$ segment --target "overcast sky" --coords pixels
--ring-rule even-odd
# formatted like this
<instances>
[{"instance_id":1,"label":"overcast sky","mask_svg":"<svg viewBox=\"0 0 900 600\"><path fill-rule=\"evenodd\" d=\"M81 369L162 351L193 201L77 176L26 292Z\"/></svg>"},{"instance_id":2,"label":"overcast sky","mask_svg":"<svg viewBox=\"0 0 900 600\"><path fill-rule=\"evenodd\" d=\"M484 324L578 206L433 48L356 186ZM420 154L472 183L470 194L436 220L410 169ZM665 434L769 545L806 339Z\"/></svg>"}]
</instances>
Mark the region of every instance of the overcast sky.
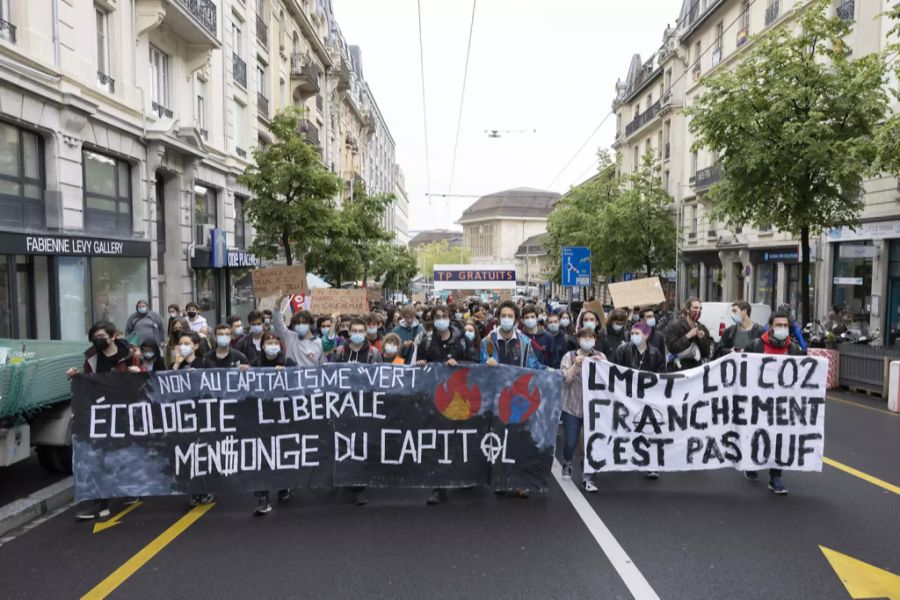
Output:
<instances>
[{"instance_id":1,"label":"overcast sky","mask_svg":"<svg viewBox=\"0 0 900 600\"><path fill-rule=\"evenodd\" d=\"M644 60L659 48L666 23L675 23L682 0L478 0L452 193L479 195L521 186L545 189L610 110L617 78L625 79L632 54L639 53ZM396 160L404 171L410 203L410 230L459 227L454 222L475 198L428 198L425 193L448 194L472 3L468 0L421 0L431 189L426 172L416 0L332 0L337 19L348 43L361 46L364 73L397 144ZM615 117L611 117L549 189L562 192L591 174L597 148L611 146L615 130ZM483 131L487 129L529 130L492 139Z\"/></svg>"}]
</instances>

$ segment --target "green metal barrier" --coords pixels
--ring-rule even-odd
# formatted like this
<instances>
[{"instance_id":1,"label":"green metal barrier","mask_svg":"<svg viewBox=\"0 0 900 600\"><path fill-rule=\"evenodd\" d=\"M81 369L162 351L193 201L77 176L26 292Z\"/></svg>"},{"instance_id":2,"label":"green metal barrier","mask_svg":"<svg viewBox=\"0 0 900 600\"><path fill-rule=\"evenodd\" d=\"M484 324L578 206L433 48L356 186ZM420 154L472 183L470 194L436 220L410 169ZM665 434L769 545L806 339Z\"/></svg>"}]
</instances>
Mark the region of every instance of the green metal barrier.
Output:
<instances>
[{"instance_id":1,"label":"green metal barrier","mask_svg":"<svg viewBox=\"0 0 900 600\"><path fill-rule=\"evenodd\" d=\"M7 364L0 366L0 418L16 416L68 399L70 395L70 383L65 371L70 367L81 368L84 361L83 353L86 347L84 342L49 340L17 340L0 338L0 348L8 348ZM15 352L24 352L26 359L18 364L9 364L16 359Z\"/></svg>"}]
</instances>

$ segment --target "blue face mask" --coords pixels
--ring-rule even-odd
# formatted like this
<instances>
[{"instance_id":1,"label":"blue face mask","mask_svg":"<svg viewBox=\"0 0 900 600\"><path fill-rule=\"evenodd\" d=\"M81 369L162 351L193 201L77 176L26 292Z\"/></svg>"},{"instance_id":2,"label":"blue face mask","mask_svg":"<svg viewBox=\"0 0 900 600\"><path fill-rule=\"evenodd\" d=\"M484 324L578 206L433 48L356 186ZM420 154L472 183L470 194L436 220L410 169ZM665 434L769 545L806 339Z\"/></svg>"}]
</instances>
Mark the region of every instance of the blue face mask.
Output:
<instances>
[{"instance_id":1,"label":"blue face mask","mask_svg":"<svg viewBox=\"0 0 900 600\"><path fill-rule=\"evenodd\" d=\"M450 323L448 319L439 319L434 321L434 326L436 330L441 332L446 331L449 327Z\"/></svg>"},{"instance_id":2,"label":"blue face mask","mask_svg":"<svg viewBox=\"0 0 900 600\"><path fill-rule=\"evenodd\" d=\"M466 331L465 334L466 339L470 341L474 341L475 339L475 332L471 331Z\"/></svg>"},{"instance_id":3,"label":"blue face mask","mask_svg":"<svg viewBox=\"0 0 900 600\"><path fill-rule=\"evenodd\" d=\"M305 337L309 334L310 328L309 324L298 324L294 326L294 331L300 335L300 336Z\"/></svg>"},{"instance_id":4,"label":"blue face mask","mask_svg":"<svg viewBox=\"0 0 900 600\"><path fill-rule=\"evenodd\" d=\"M330 327L322 327L320 330L322 337L326 337L329 335L330 331Z\"/></svg>"},{"instance_id":5,"label":"blue face mask","mask_svg":"<svg viewBox=\"0 0 900 600\"><path fill-rule=\"evenodd\" d=\"M736 324L740 324L743 320L742 316L739 312L737 313L732 313L731 316L732 321Z\"/></svg>"},{"instance_id":6,"label":"blue face mask","mask_svg":"<svg viewBox=\"0 0 900 600\"><path fill-rule=\"evenodd\" d=\"M552 333L556 333L558 332L560 327L558 323L551 323L547 325L547 329Z\"/></svg>"},{"instance_id":7,"label":"blue face mask","mask_svg":"<svg viewBox=\"0 0 900 600\"><path fill-rule=\"evenodd\" d=\"M146 306L141 306L137 307L137 312L142 315L147 313L148 311L148 307Z\"/></svg>"},{"instance_id":8,"label":"blue face mask","mask_svg":"<svg viewBox=\"0 0 900 600\"><path fill-rule=\"evenodd\" d=\"M250 330L252 334L257 335L261 334L263 331L263 326L261 325L250 325Z\"/></svg>"},{"instance_id":9,"label":"blue face mask","mask_svg":"<svg viewBox=\"0 0 900 600\"><path fill-rule=\"evenodd\" d=\"M360 345L364 342L365 338L365 334L359 333L351 333L350 338L351 343L355 345Z\"/></svg>"},{"instance_id":10,"label":"blue face mask","mask_svg":"<svg viewBox=\"0 0 900 600\"><path fill-rule=\"evenodd\" d=\"M656 319L655 317L651 317L645 321L648 327L652 328L656 326Z\"/></svg>"}]
</instances>

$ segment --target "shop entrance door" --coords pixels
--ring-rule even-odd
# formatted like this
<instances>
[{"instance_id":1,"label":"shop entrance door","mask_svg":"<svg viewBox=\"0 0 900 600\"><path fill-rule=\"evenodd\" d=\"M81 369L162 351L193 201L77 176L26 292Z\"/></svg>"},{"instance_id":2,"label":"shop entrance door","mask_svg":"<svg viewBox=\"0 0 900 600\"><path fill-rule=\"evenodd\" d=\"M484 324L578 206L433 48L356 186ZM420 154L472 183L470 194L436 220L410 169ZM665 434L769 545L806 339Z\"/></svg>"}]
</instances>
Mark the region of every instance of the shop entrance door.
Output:
<instances>
[{"instance_id":1,"label":"shop entrance door","mask_svg":"<svg viewBox=\"0 0 900 600\"><path fill-rule=\"evenodd\" d=\"M35 339L35 308L34 272L33 265L30 257L11 255L0 255L0 337L18 339Z\"/></svg>"},{"instance_id":2,"label":"shop entrance door","mask_svg":"<svg viewBox=\"0 0 900 600\"><path fill-rule=\"evenodd\" d=\"M886 342L886 346L900 346L900 278L891 278L888 283L887 321Z\"/></svg>"}]
</instances>

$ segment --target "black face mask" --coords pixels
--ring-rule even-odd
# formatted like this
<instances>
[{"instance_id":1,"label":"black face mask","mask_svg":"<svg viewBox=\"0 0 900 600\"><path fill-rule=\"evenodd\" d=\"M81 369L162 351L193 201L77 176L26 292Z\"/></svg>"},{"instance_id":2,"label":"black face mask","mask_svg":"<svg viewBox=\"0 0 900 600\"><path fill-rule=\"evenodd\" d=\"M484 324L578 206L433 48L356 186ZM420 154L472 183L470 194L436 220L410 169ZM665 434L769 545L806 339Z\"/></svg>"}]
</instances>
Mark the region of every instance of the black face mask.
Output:
<instances>
[{"instance_id":1,"label":"black face mask","mask_svg":"<svg viewBox=\"0 0 900 600\"><path fill-rule=\"evenodd\" d=\"M194 318L197 316L197 312L195 311L188 311L187 313L188 317L193 318Z\"/></svg>"},{"instance_id":2,"label":"black face mask","mask_svg":"<svg viewBox=\"0 0 900 600\"><path fill-rule=\"evenodd\" d=\"M93 338L92 343L93 347L98 351L101 351L108 347L109 342L109 338Z\"/></svg>"}]
</instances>

